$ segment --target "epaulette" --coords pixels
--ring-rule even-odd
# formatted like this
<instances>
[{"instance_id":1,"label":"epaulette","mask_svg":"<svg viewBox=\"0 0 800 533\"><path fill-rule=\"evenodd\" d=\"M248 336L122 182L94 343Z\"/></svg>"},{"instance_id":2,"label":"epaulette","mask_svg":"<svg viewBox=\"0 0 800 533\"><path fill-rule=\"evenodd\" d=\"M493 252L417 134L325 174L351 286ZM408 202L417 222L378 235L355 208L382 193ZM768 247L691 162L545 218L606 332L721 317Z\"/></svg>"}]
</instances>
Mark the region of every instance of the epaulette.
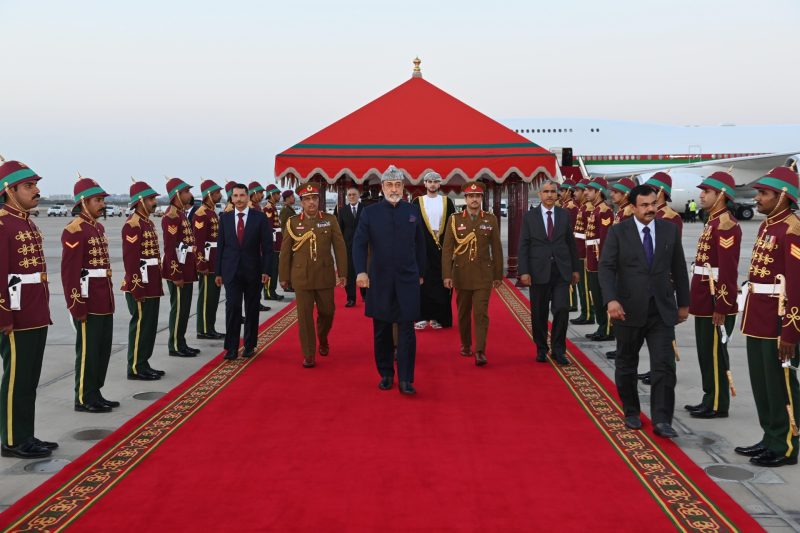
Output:
<instances>
[{"instance_id":1,"label":"epaulette","mask_svg":"<svg viewBox=\"0 0 800 533\"><path fill-rule=\"evenodd\" d=\"M81 226L84 221L81 217L77 217L65 227L66 231L73 234L78 232L82 230Z\"/></svg>"},{"instance_id":2,"label":"epaulette","mask_svg":"<svg viewBox=\"0 0 800 533\"><path fill-rule=\"evenodd\" d=\"M178 216L178 210L176 206L172 205L167 210L164 216L165 216L169 218L177 218Z\"/></svg>"},{"instance_id":3,"label":"epaulette","mask_svg":"<svg viewBox=\"0 0 800 533\"><path fill-rule=\"evenodd\" d=\"M632 204L627 204L629 205L626 205L623 211L624 216L629 217L633 215L634 209Z\"/></svg>"},{"instance_id":4,"label":"epaulette","mask_svg":"<svg viewBox=\"0 0 800 533\"><path fill-rule=\"evenodd\" d=\"M719 221L718 228L723 231L727 231L737 226L737 221L731 216L730 212L726 212L719 217Z\"/></svg>"},{"instance_id":5,"label":"epaulette","mask_svg":"<svg viewBox=\"0 0 800 533\"><path fill-rule=\"evenodd\" d=\"M201 216L205 215L206 209L207 211L207 206L204 204L203 203L195 212L195 216Z\"/></svg>"},{"instance_id":6,"label":"epaulette","mask_svg":"<svg viewBox=\"0 0 800 533\"><path fill-rule=\"evenodd\" d=\"M126 224L133 228L137 228L140 227L140 217L137 213L133 213L127 221Z\"/></svg>"},{"instance_id":7,"label":"epaulette","mask_svg":"<svg viewBox=\"0 0 800 533\"><path fill-rule=\"evenodd\" d=\"M667 219L671 219L679 216L680 215L669 206L668 205L663 208L663 214L664 212L663 218Z\"/></svg>"},{"instance_id":8,"label":"epaulette","mask_svg":"<svg viewBox=\"0 0 800 533\"><path fill-rule=\"evenodd\" d=\"M793 213L784 221L788 225L787 234L796 235L800 235L800 219L797 215Z\"/></svg>"},{"instance_id":9,"label":"epaulette","mask_svg":"<svg viewBox=\"0 0 800 533\"><path fill-rule=\"evenodd\" d=\"M0 208L0 217L3 217L8 215L9 214L6 210L1 207Z\"/></svg>"},{"instance_id":10,"label":"epaulette","mask_svg":"<svg viewBox=\"0 0 800 533\"><path fill-rule=\"evenodd\" d=\"M601 202L598 207L600 212L603 213L610 210L611 209L605 202Z\"/></svg>"}]
</instances>

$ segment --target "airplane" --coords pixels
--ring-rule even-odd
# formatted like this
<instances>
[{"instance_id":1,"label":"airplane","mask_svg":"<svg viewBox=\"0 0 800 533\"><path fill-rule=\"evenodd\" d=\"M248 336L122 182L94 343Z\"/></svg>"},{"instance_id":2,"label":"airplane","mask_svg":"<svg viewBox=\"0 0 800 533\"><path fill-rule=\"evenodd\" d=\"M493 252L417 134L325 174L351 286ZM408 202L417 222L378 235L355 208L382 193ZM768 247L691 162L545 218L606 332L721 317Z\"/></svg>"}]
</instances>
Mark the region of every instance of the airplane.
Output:
<instances>
[{"instance_id":1,"label":"airplane","mask_svg":"<svg viewBox=\"0 0 800 533\"><path fill-rule=\"evenodd\" d=\"M736 215L748 220L753 214L752 203L745 200L754 196L754 190L747 185L777 166L797 166L800 161L800 125L744 125L724 124L717 126L688 125L684 126L584 118L512 118L499 121L509 128L555 153L564 166L572 166L576 161L583 174L590 177L603 176L611 180L633 175L643 182L656 171L668 169L673 180L672 208L681 213L685 211L686 201L700 198L696 187L705 176L717 171L731 171L737 185L737 198L743 198Z\"/></svg>"}]
</instances>

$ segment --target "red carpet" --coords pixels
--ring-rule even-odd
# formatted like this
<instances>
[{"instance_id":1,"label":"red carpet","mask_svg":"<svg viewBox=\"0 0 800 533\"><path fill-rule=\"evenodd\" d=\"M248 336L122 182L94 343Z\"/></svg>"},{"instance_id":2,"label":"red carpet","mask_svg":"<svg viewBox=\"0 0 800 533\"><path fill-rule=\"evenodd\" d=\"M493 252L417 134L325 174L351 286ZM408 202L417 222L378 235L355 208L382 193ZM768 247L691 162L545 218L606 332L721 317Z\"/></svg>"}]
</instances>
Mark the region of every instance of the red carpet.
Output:
<instances>
[{"instance_id":1,"label":"red carpet","mask_svg":"<svg viewBox=\"0 0 800 533\"><path fill-rule=\"evenodd\" d=\"M643 432L625 431L617 402L603 389L614 390L606 377L572 346L574 365L564 370L534 362L528 310L508 283L492 296L487 368L476 368L472 360L458 356L458 329L419 332L415 397L407 399L394 390L380 392L372 352L371 322L363 316L363 306L337 309L329 356L312 369L302 369L293 306L263 326L260 341L267 348L251 361L223 362L220 357L1 515L0 524L12 530L58 530L64 527L90 531L329 531L333 530L584 531L756 530L760 527L672 443L653 437L649 423Z\"/></svg>"}]
</instances>

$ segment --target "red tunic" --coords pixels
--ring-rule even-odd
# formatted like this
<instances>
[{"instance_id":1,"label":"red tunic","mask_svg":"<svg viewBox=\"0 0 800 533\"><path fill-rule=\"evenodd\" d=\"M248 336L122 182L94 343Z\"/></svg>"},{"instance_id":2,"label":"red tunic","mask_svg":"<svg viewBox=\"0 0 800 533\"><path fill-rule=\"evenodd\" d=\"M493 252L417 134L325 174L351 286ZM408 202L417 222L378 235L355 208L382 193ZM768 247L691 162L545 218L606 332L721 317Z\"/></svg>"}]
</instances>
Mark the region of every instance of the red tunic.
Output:
<instances>
[{"instance_id":1,"label":"red tunic","mask_svg":"<svg viewBox=\"0 0 800 533\"><path fill-rule=\"evenodd\" d=\"M798 343L800 339L800 273L800 220L792 211L786 210L769 218L761 224L757 239L754 245L749 272L749 281L763 288L767 286L771 292L778 293L776 275L781 274L785 277L786 287L785 313L783 317L779 316L779 299L772 294L759 294L748 290L742 318L742 332L747 336L768 339L779 338L786 343Z\"/></svg>"},{"instance_id":2,"label":"red tunic","mask_svg":"<svg viewBox=\"0 0 800 533\"><path fill-rule=\"evenodd\" d=\"M81 318L88 314L97 315L113 314L115 309L107 237L103 225L82 213L65 227L61 237L62 249L61 276L67 307L73 318ZM81 291L81 276L91 270L93 274L99 274L101 270L105 270L105 277L90 276L86 278L88 285Z\"/></svg>"},{"instance_id":3,"label":"red tunic","mask_svg":"<svg viewBox=\"0 0 800 533\"><path fill-rule=\"evenodd\" d=\"M267 201L263 209L264 212L273 228L273 251L280 252L282 241L282 226L277 208L271 201Z\"/></svg>"},{"instance_id":4,"label":"red tunic","mask_svg":"<svg viewBox=\"0 0 800 533\"><path fill-rule=\"evenodd\" d=\"M612 210L606 203L601 201L590 213L587 220L586 233L586 267L587 271L594 272L598 272L599 260L600 256L609 229L613 222L614 215ZM590 244L591 241L599 241L594 244Z\"/></svg>"},{"instance_id":5,"label":"red tunic","mask_svg":"<svg viewBox=\"0 0 800 533\"><path fill-rule=\"evenodd\" d=\"M5 204L0 209L0 243L4 252L0 258L0 327L12 326L15 331L45 327L51 324L49 309L49 292L46 265L43 249L43 236L28 214ZM41 281L34 283L13 284L19 287L20 301L20 310L12 310L11 298L9 290L9 278L11 274L39 276Z\"/></svg>"},{"instance_id":6,"label":"red tunic","mask_svg":"<svg viewBox=\"0 0 800 533\"><path fill-rule=\"evenodd\" d=\"M616 214L615 213L613 224L617 224L625 220L634 216L633 209L632 205L626 201L621 205L619 207Z\"/></svg>"},{"instance_id":7,"label":"red tunic","mask_svg":"<svg viewBox=\"0 0 800 533\"><path fill-rule=\"evenodd\" d=\"M691 284L691 298L689 312L695 316L710 317L715 312L727 315L737 313L737 304L736 300L738 291L737 276L742 234L741 227L725 208L710 216L698 241ZM706 272L696 273L696 268L702 268L707 262L711 268L719 269L714 281L715 292L712 297L710 278Z\"/></svg>"},{"instance_id":8,"label":"red tunic","mask_svg":"<svg viewBox=\"0 0 800 533\"><path fill-rule=\"evenodd\" d=\"M656 214L656 218L666 220L673 223L678 226L679 232L679 236L682 237L683 221L680 215L675 211L667 204L663 204L658 207L658 210Z\"/></svg>"},{"instance_id":9,"label":"red tunic","mask_svg":"<svg viewBox=\"0 0 800 533\"><path fill-rule=\"evenodd\" d=\"M147 298L157 298L163 295L160 261L160 254L158 238L154 223L149 218L141 216L138 212L134 212L123 226L122 231L122 239L123 261L125 269L125 275L122 285L122 291L130 293L132 297L138 301ZM146 265L147 281L143 280L142 269ZM142 265L143 260L153 264Z\"/></svg>"},{"instance_id":10,"label":"red tunic","mask_svg":"<svg viewBox=\"0 0 800 533\"><path fill-rule=\"evenodd\" d=\"M574 228L575 240L578 257L580 259L586 259L585 233L586 229L586 224L590 208L593 209L592 205L586 202L577 207L576 216L574 224ZM578 235L583 235L583 237L578 237Z\"/></svg>"},{"instance_id":11,"label":"red tunic","mask_svg":"<svg viewBox=\"0 0 800 533\"><path fill-rule=\"evenodd\" d=\"M204 274L213 274L216 267L218 250L216 246L219 230L219 219L213 207L203 204L196 211L193 218L194 234L198 248L196 256L197 258L197 271Z\"/></svg>"},{"instance_id":12,"label":"red tunic","mask_svg":"<svg viewBox=\"0 0 800 533\"><path fill-rule=\"evenodd\" d=\"M162 219L162 227L165 251L162 266L162 278L173 281L183 281L189 284L197 280L197 273L195 239L192 227L187 218L184 210L171 205ZM185 261L181 262L178 253L178 248L181 243L186 251Z\"/></svg>"}]
</instances>

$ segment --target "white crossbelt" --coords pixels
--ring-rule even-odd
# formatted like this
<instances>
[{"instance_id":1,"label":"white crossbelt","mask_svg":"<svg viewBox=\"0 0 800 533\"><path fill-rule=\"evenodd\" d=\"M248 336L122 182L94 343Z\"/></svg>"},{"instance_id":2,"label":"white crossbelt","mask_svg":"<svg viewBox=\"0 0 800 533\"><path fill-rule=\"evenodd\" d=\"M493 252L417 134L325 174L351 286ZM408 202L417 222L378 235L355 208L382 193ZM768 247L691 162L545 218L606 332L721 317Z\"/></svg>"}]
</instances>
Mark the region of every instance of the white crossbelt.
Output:
<instances>
[{"instance_id":1,"label":"white crossbelt","mask_svg":"<svg viewBox=\"0 0 800 533\"><path fill-rule=\"evenodd\" d=\"M144 261L147 266L158 266L159 264L159 259L157 258L148 258L146 259L141 259L141 261Z\"/></svg>"},{"instance_id":2,"label":"white crossbelt","mask_svg":"<svg viewBox=\"0 0 800 533\"><path fill-rule=\"evenodd\" d=\"M577 239L585 240L585 233L574 233L574 237Z\"/></svg>"},{"instance_id":3,"label":"white crossbelt","mask_svg":"<svg viewBox=\"0 0 800 533\"><path fill-rule=\"evenodd\" d=\"M10 309L16 311L21 310L21 286L25 284L38 284L47 281L47 274L39 272L38 273L22 274L9 274L8 277L9 287ZM16 282L12 285L10 284L12 280Z\"/></svg>"},{"instance_id":4,"label":"white crossbelt","mask_svg":"<svg viewBox=\"0 0 800 533\"><path fill-rule=\"evenodd\" d=\"M714 279L717 280L719 271L718 267L714 267L708 268L703 266L695 265L693 269L693 273L698 275L705 276L709 276L709 270Z\"/></svg>"},{"instance_id":5,"label":"white crossbelt","mask_svg":"<svg viewBox=\"0 0 800 533\"><path fill-rule=\"evenodd\" d=\"M748 292L752 294L762 294L775 295L779 294L780 285L776 284L769 284L748 282L748 287L742 292Z\"/></svg>"},{"instance_id":6,"label":"white crossbelt","mask_svg":"<svg viewBox=\"0 0 800 533\"><path fill-rule=\"evenodd\" d=\"M86 277L90 278L111 277L112 273L111 269L87 269L88 273Z\"/></svg>"},{"instance_id":7,"label":"white crossbelt","mask_svg":"<svg viewBox=\"0 0 800 533\"><path fill-rule=\"evenodd\" d=\"M600 239L589 239L591 240L586 240L585 244L588 246L599 245L600 241Z\"/></svg>"},{"instance_id":8,"label":"white crossbelt","mask_svg":"<svg viewBox=\"0 0 800 533\"><path fill-rule=\"evenodd\" d=\"M19 278L21 284L33 284L40 283L47 280L46 273L43 280L43 273L32 273L30 274L9 274L8 277L9 282L13 277Z\"/></svg>"}]
</instances>

